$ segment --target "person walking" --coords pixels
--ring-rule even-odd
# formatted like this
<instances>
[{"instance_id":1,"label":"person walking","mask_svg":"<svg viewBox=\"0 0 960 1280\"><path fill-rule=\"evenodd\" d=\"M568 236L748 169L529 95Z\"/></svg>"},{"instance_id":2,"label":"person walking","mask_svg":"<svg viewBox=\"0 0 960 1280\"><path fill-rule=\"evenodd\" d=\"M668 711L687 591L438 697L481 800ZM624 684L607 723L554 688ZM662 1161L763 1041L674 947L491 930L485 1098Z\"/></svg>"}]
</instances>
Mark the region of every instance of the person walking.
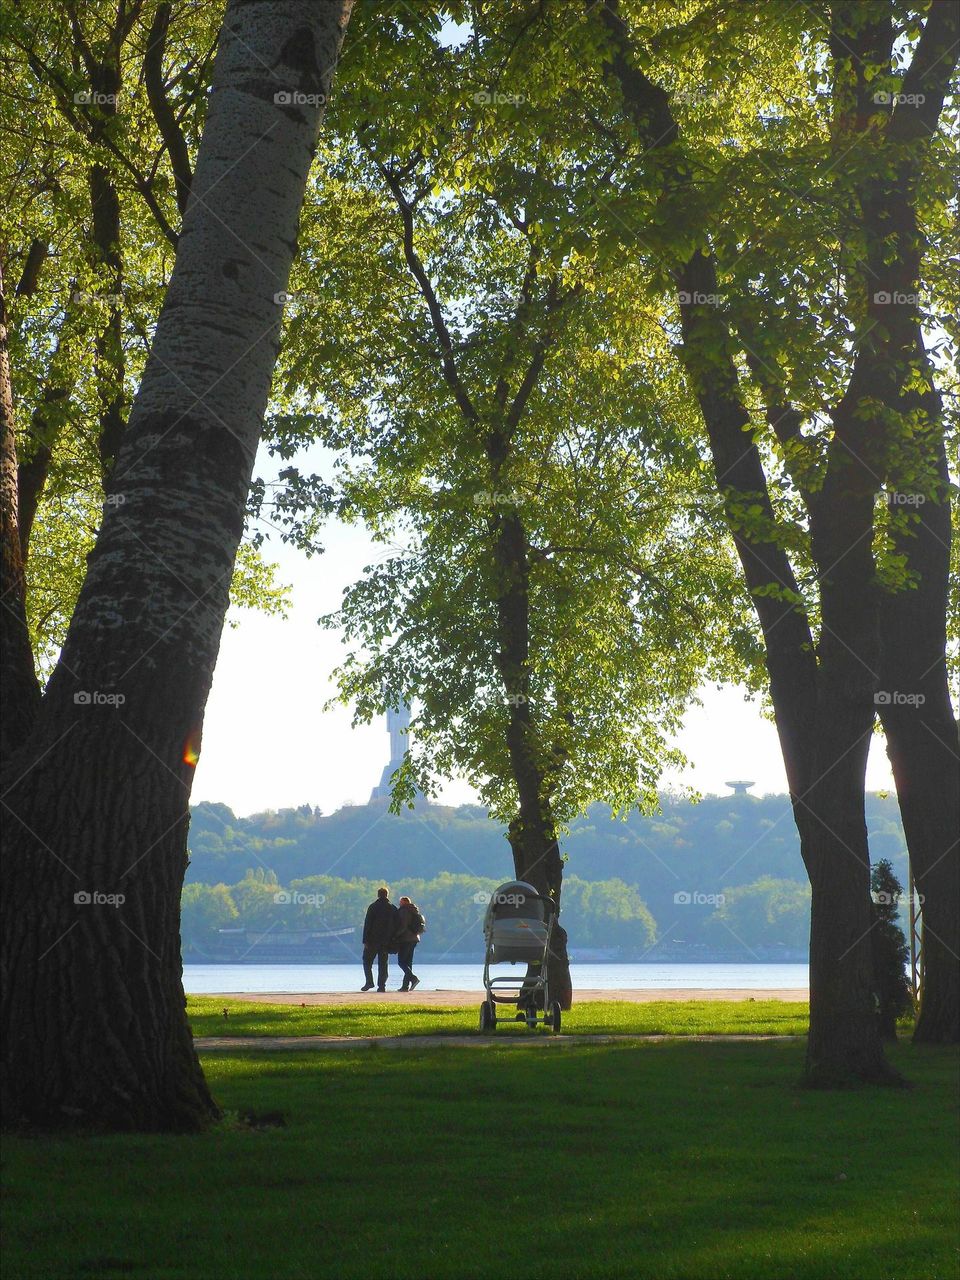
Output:
<instances>
[{"instance_id":1,"label":"person walking","mask_svg":"<svg viewBox=\"0 0 960 1280\"><path fill-rule=\"evenodd\" d=\"M398 963L403 975L403 982L399 990L404 992L414 990L421 980L413 973L412 965L415 949L426 926L424 919L416 905L406 896L402 896L399 901L397 927Z\"/></svg>"},{"instance_id":2,"label":"person walking","mask_svg":"<svg viewBox=\"0 0 960 1280\"><path fill-rule=\"evenodd\" d=\"M364 922L362 938L363 948L363 964L365 983L361 990L366 992L374 988L372 964L375 955L378 962L377 991L385 992L388 973L388 955L397 933L398 908L389 902L389 890L385 886L379 888L377 898L367 909Z\"/></svg>"}]
</instances>

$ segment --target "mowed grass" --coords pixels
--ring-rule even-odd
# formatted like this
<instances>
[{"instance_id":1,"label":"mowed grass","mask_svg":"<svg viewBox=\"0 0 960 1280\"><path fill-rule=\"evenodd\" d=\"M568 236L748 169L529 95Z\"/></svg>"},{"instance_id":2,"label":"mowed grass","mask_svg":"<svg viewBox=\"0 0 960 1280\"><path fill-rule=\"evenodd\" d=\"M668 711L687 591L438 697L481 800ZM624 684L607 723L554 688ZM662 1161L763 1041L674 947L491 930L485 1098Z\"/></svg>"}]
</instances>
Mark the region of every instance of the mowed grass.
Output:
<instances>
[{"instance_id":1,"label":"mowed grass","mask_svg":"<svg viewBox=\"0 0 960 1280\"><path fill-rule=\"evenodd\" d=\"M203 1137L19 1138L8 1142L5 1173L7 1274L18 1280L136 1277L146 1280L501 1280L954 1280L957 1266L956 1051L900 1045L890 1057L915 1083L914 1089L821 1093L797 1089L804 1046L794 1043L671 1043L570 1046L563 1053L461 1048L413 1049L398 1055L365 1050L204 1056L208 1078L228 1117ZM282 1113L283 1126L253 1128L239 1118L246 1111Z\"/></svg>"},{"instance_id":2,"label":"mowed grass","mask_svg":"<svg viewBox=\"0 0 960 1280\"><path fill-rule=\"evenodd\" d=\"M343 1006L276 1005L216 997L190 996L187 1000L187 1014L196 1036L295 1036L318 1035L365 1037L478 1033L479 995L476 1004L458 1007L404 1006L382 1003L359 1003ZM561 1033L578 1034L721 1034L806 1035L808 1023L808 1003L773 1000L739 1001L683 1001L642 1004L608 1001L580 1003L562 1017ZM508 1022L497 1028L496 1035L531 1034L524 1025ZM511 1017L510 1007L505 1008L505 1017Z\"/></svg>"}]
</instances>

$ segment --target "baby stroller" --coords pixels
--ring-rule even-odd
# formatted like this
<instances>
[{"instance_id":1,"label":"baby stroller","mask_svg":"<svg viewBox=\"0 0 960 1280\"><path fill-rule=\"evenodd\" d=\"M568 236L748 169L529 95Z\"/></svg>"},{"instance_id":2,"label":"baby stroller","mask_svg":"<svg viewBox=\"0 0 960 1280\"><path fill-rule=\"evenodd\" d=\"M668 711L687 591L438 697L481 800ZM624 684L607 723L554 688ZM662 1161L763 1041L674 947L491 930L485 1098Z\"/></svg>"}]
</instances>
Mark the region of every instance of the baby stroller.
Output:
<instances>
[{"instance_id":1,"label":"baby stroller","mask_svg":"<svg viewBox=\"0 0 960 1280\"><path fill-rule=\"evenodd\" d=\"M480 1031L491 1032L497 1028L497 1004L511 1004L522 1009L508 1020L524 1021L531 1030L541 1023L555 1033L560 1031L561 1013L559 1002L550 999L547 961L556 914L553 900L542 896L527 882L513 881L501 885L491 897L484 920L485 958L483 980L486 996L480 1007ZM524 965L523 976L490 975L491 966L505 963Z\"/></svg>"}]
</instances>

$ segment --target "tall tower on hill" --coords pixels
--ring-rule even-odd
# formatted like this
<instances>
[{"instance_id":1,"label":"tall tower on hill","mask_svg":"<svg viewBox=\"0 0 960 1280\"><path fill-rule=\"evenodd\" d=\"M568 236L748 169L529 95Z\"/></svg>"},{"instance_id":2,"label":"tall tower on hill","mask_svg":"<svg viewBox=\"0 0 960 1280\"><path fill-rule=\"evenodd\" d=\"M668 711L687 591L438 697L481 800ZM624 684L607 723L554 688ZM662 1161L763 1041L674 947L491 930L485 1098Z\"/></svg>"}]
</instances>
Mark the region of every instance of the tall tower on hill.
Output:
<instances>
[{"instance_id":1,"label":"tall tower on hill","mask_svg":"<svg viewBox=\"0 0 960 1280\"><path fill-rule=\"evenodd\" d=\"M408 731L411 719L410 706L405 704L399 708L387 709L386 718L390 742L390 758L383 770L379 784L372 789L370 801L390 798L390 778L402 762L408 740Z\"/></svg>"}]
</instances>

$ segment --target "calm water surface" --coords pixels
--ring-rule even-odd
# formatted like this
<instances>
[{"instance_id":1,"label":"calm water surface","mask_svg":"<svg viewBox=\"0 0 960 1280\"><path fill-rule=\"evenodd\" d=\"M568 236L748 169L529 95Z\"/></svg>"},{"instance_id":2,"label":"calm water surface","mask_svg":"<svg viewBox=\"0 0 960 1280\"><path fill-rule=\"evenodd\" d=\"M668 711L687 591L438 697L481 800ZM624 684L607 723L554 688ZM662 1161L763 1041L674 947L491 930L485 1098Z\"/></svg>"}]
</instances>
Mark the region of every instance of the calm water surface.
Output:
<instances>
[{"instance_id":1,"label":"calm water surface","mask_svg":"<svg viewBox=\"0 0 960 1280\"><path fill-rule=\"evenodd\" d=\"M576 989L649 989L653 988L758 989L785 988L806 990L808 982L808 965L798 964L645 964L572 964L572 979ZM184 988L190 994L214 994L219 992L346 993L358 990L363 981L360 964L283 965L219 964L184 964L183 971ZM415 966L423 990L482 990L482 964L425 964ZM389 990L399 986L399 970L392 963L388 985ZM502 972L509 973L511 966L501 966Z\"/></svg>"}]
</instances>

